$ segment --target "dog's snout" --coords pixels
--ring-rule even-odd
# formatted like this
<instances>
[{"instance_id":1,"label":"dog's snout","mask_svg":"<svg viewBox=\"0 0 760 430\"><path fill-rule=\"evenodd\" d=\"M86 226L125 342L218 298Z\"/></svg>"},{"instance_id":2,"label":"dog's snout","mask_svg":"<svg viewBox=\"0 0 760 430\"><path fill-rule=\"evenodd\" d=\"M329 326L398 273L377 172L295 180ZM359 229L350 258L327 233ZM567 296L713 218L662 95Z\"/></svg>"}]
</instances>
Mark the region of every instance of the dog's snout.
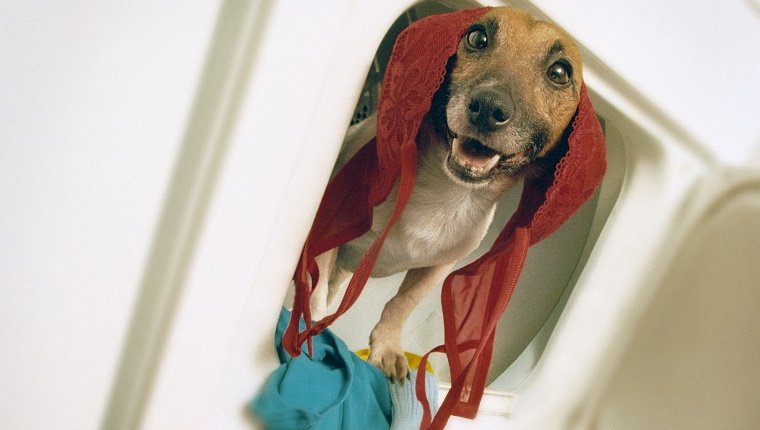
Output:
<instances>
[{"instance_id":1,"label":"dog's snout","mask_svg":"<svg viewBox=\"0 0 760 430\"><path fill-rule=\"evenodd\" d=\"M514 106L509 96L494 89L488 88L475 89L471 94L470 99L467 107L469 122L479 130L486 132L493 131L509 122L514 112Z\"/></svg>"}]
</instances>

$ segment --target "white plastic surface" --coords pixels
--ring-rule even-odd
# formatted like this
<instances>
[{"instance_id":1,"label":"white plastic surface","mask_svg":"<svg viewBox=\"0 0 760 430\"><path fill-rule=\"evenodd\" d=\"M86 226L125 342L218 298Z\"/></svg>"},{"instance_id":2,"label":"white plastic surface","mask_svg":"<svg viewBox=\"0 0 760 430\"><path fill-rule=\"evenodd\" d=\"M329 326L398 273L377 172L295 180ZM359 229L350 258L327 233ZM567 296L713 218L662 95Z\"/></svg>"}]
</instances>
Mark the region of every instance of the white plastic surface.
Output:
<instances>
[{"instance_id":1,"label":"white plastic surface","mask_svg":"<svg viewBox=\"0 0 760 430\"><path fill-rule=\"evenodd\" d=\"M652 428L685 429L749 429L758 427L760 416L756 401L760 388L760 374L755 370L760 357L760 327L756 321L760 304L760 269L756 252L760 241L760 176L744 172L717 172L708 178L703 191L709 198L697 197L697 209L702 213L680 245L669 271L658 284L658 289L646 312L648 317L637 327L620 364L609 383L599 396L599 404L592 416L597 428L618 430Z\"/></svg>"},{"instance_id":2,"label":"white plastic surface","mask_svg":"<svg viewBox=\"0 0 760 430\"><path fill-rule=\"evenodd\" d=\"M200 77L220 2L133 2L116 5L49 2L9 2L0 14L0 382L0 426L4 429L49 428L96 428L105 413L130 317L157 231L167 190ZM719 184L728 178L710 172L741 165L750 179L760 165L760 91L755 74L759 69L760 9L756 0L728 2L626 2L534 0L533 7L568 29L588 50L586 78L599 112L620 134L625 150L625 177L609 220L591 226L600 236L594 248L582 250L587 264L571 276L576 287L539 335L551 338L545 348L529 347L518 361L523 367L504 384L520 393L511 416L483 414L476 422L454 419L449 428L569 429L636 421L644 415L626 416L624 393L602 389L633 375L636 328L646 319L662 283L682 241L703 231L701 212L709 204L693 205L691 196L703 192L706 178ZM160 329L166 340L151 375L142 428L252 428L243 408L275 363L270 347L274 319L372 55L388 26L412 1L369 2L342 0L308 3L292 1L267 2L266 18L252 41L255 55L241 84L246 95L225 129L227 146L203 216L199 217L177 286L176 310ZM751 313L732 313L731 306L721 309L741 334L758 326ZM752 384L736 391L740 403L757 396ZM732 357L737 374L754 371L754 364ZM739 240L725 244L725 254L741 250ZM733 217L726 217L718 224L732 229ZM748 357L757 352L749 342L744 351ZM718 200L727 186L708 195ZM666 325L670 314L659 312Z\"/></svg>"},{"instance_id":3,"label":"white plastic surface","mask_svg":"<svg viewBox=\"0 0 760 430\"><path fill-rule=\"evenodd\" d=\"M518 395L514 393L489 390L485 390L479 408L479 414L486 415L495 415L503 418L507 417L513 413L515 405L518 399ZM438 397L440 406L452 385L445 383L439 383L439 392Z\"/></svg>"},{"instance_id":4,"label":"white plastic surface","mask_svg":"<svg viewBox=\"0 0 760 430\"><path fill-rule=\"evenodd\" d=\"M0 429L97 429L105 410L135 300L175 160L196 90L220 1L204 0L178 5L169 1L99 2L3 2L0 14Z\"/></svg>"}]
</instances>

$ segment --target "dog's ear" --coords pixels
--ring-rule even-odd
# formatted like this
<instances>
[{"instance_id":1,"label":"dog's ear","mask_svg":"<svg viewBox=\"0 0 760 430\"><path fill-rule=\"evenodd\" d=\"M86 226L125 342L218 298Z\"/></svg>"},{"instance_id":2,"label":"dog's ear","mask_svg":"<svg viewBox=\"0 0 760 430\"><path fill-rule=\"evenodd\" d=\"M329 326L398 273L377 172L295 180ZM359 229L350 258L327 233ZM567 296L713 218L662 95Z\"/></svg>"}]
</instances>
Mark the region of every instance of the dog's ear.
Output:
<instances>
[{"instance_id":1,"label":"dog's ear","mask_svg":"<svg viewBox=\"0 0 760 430\"><path fill-rule=\"evenodd\" d=\"M536 209L531 225L531 237L534 244L552 233L578 209L587 200L600 184L606 170L606 150L605 137L599 120L588 95L586 87L582 84L577 110L565 132L567 137L563 139L567 147L564 154L557 163L550 186L545 189L542 205Z\"/></svg>"},{"instance_id":2,"label":"dog's ear","mask_svg":"<svg viewBox=\"0 0 760 430\"><path fill-rule=\"evenodd\" d=\"M569 147L568 143L568 139L572 131L571 123L566 127L558 143L552 147L552 149L542 157L536 159L529 165L525 167L524 174L524 178L529 181L538 180L541 178L551 177L559 161L564 157L567 152Z\"/></svg>"},{"instance_id":3,"label":"dog's ear","mask_svg":"<svg viewBox=\"0 0 760 430\"><path fill-rule=\"evenodd\" d=\"M573 131L573 124L578 112L576 108L576 112L570 120L564 130L557 144L553 146L551 150L542 157L535 159L531 165L525 167L524 176L527 181L531 181L540 180L541 177L549 180L553 180L552 174L555 170L558 163L567 153L569 148L569 139Z\"/></svg>"}]
</instances>

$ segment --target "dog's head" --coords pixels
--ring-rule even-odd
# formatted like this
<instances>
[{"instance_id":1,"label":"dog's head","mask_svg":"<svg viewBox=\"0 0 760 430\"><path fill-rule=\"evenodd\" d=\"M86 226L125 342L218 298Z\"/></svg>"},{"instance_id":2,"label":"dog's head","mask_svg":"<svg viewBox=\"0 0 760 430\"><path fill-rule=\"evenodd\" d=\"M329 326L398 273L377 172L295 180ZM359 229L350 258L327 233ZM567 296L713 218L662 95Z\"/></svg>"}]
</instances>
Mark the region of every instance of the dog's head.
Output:
<instances>
[{"instance_id":1,"label":"dog's head","mask_svg":"<svg viewBox=\"0 0 760 430\"><path fill-rule=\"evenodd\" d=\"M558 144L577 107L582 80L582 67L579 49L571 38L561 29L550 23L536 20L524 12L507 8L494 8L469 27L460 41L455 55L451 60L446 82L433 103L434 121L439 133L448 145L445 170L457 182L477 187L492 183L498 177L511 177L526 171L527 167L541 164Z\"/></svg>"}]
</instances>

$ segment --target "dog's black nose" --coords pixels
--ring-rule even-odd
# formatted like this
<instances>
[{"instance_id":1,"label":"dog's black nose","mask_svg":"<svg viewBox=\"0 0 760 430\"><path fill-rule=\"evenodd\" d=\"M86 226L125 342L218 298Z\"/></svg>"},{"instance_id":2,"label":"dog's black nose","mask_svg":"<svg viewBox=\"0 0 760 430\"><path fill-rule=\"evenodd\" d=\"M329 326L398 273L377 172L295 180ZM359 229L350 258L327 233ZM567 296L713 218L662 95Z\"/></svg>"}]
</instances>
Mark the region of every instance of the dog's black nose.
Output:
<instances>
[{"instance_id":1,"label":"dog's black nose","mask_svg":"<svg viewBox=\"0 0 760 430\"><path fill-rule=\"evenodd\" d=\"M468 105L468 117L471 124L481 131L486 132L493 131L509 122L514 112L514 106L509 96L491 88L478 88L471 93Z\"/></svg>"}]
</instances>

